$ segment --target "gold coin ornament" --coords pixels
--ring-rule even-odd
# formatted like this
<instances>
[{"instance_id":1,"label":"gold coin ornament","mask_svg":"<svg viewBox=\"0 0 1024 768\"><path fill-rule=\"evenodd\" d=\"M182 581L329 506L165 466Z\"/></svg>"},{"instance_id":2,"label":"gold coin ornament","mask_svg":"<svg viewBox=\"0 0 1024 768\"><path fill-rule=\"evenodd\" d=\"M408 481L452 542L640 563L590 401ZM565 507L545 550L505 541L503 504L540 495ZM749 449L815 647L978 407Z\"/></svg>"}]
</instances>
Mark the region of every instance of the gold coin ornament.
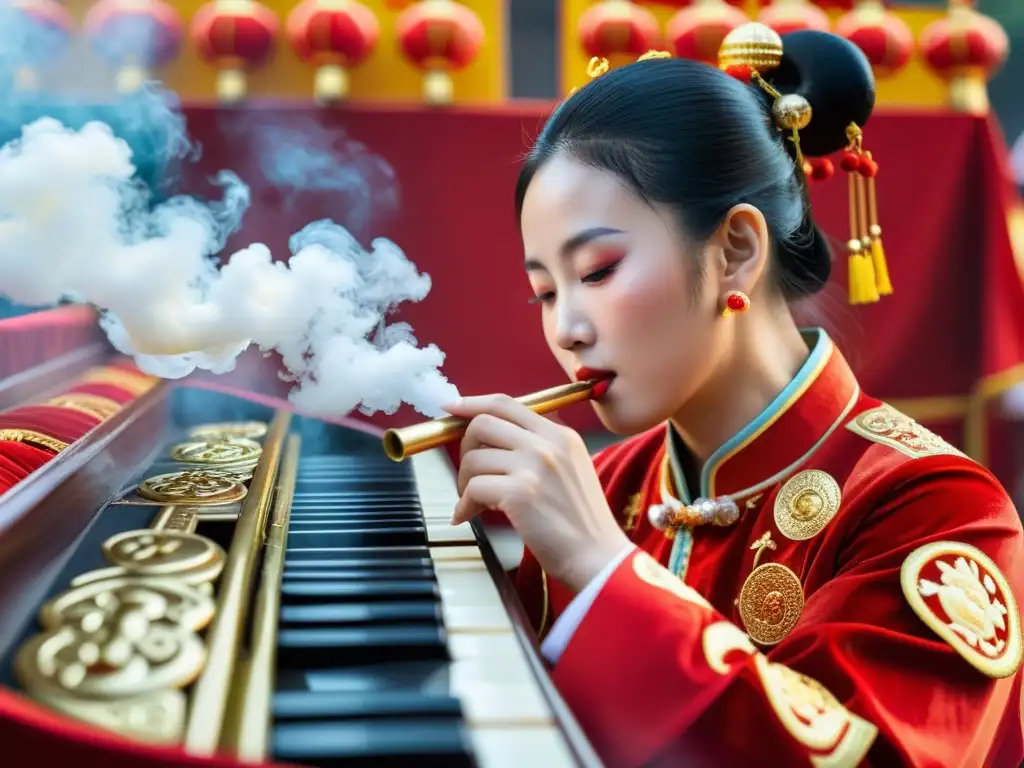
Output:
<instances>
[{"instance_id":1,"label":"gold coin ornament","mask_svg":"<svg viewBox=\"0 0 1024 768\"><path fill-rule=\"evenodd\" d=\"M64 693L83 698L106 698L135 696L188 685L199 675L206 656L202 641L196 633L180 624L162 610L164 600L140 601L137 596L147 588L141 585L124 595L107 592L98 607L74 614L59 628L35 636L19 649L15 663L19 679L29 693L56 696Z\"/></svg>"},{"instance_id":2,"label":"gold coin ornament","mask_svg":"<svg viewBox=\"0 0 1024 768\"><path fill-rule=\"evenodd\" d=\"M186 470L154 476L145 480L138 487L138 495L150 500L164 503L198 505L215 505L230 504L240 501L247 494L247 489L243 482L233 476L214 471L200 470Z\"/></svg>"},{"instance_id":3,"label":"gold coin ornament","mask_svg":"<svg viewBox=\"0 0 1024 768\"><path fill-rule=\"evenodd\" d=\"M102 549L105 556L113 564L138 574L147 576L182 575L203 567L214 561L223 563L225 556L222 548L210 539L196 534L171 531L134 530L118 534L104 542Z\"/></svg>"},{"instance_id":4,"label":"gold coin ornament","mask_svg":"<svg viewBox=\"0 0 1024 768\"><path fill-rule=\"evenodd\" d=\"M923 545L908 555L901 568L901 587L908 602L916 615L966 661L986 676L993 678L1009 677L1016 673L1022 662L1022 637L1019 611L1009 583L997 565L985 554L973 546L953 541L940 541Z\"/></svg>"},{"instance_id":5,"label":"gold coin ornament","mask_svg":"<svg viewBox=\"0 0 1024 768\"><path fill-rule=\"evenodd\" d=\"M774 520L780 532L789 539L799 541L810 539L821 531L835 516L839 510L841 501L841 490L835 479L826 472L819 470L808 470L799 473L788 480L777 493L774 506Z\"/></svg>"},{"instance_id":6,"label":"gold coin ornament","mask_svg":"<svg viewBox=\"0 0 1024 768\"><path fill-rule=\"evenodd\" d=\"M237 422L223 422L200 425L189 430L189 436L195 439L207 440L209 439L236 438L259 439L266 435L268 428L266 423L258 421L241 421Z\"/></svg>"},{"instance_id":7,"label":"gold coin ornament","mask_svg":"<svg viewBox=\"0 0 1024 768\"><path fill-rule=\"evenodd\" d=\"M211 599L194 588L175 579L144 577L128 575L88 583L71 589L50 600L41 608L39 618L43 628L56 629L74 622L89 627L101 621L114 620L115 616L130 610L145 616L147 621L164 621L190 631L200 631L208 625L214 614L214 605Z\"/></svg>"},{"instance_id":8,"label":"gold coin ornament","mask_svg":"<svg viewBox=\"0 0 1024 768\"><path fill-rule=\"evenodd\" d=\"M195 464L219 466L245 464L257 461L262 452L262 447L258 442L245 438L224 437L189 441L176 445L171 452L171 458L176 461Z\"/></svg>"},{"instance_id":9,"label":"gold coin ornament","mask_svg":"<svg viewBox=\"0 0 1024 768\"><path fill-rule=\"evenodd\" d=\"M788 635L798 622L804 606L804 596L801 582L795 573L785 566L775 563L766 563L755 568L743 584L738 601L740 615L748 635L756 643L763 646L775 645Z\"/></svg>"}]
</instances>

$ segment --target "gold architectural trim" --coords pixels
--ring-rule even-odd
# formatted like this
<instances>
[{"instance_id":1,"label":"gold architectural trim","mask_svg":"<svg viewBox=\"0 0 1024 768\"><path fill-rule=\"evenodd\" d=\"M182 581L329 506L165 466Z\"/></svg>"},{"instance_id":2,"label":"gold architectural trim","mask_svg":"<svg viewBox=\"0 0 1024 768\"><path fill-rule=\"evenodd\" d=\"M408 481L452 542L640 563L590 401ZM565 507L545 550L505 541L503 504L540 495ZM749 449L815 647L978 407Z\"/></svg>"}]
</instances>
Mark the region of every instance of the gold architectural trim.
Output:
<instances>
[{"instance_id":1,"label":"gold architectural trim","mask_svg":"<svg viewBox=\"0 0 1024 768\"><path fill-rule=\"evenodd\" d=\"M239 658L239 649L255 576L256 556L262 545L283 446L290 425L291 415L285 411L277 411L265 441L261 457L241 510L227 557L220 590L218 608L207 638L209 660L193 689L192 705L183 745L192 755L213 756L220 747L231 687Z\"/></svg>"},{"instance_id":2,"label":"gold architectural trim","mask_svg":"<svg viewBox=\"0 0 1024 768\"><path fill-rule=\"evenodd\" d=\"M265 762L269 749L269 716L275 680L277 634L286 543L296 483L300 451L300 438L294 434L288 438L281 463L275 499L266 539L262 575L251 624L250 652L238 687L232 691L227 718L231 751L243 761Z\"/></svg>"}]
</instances>

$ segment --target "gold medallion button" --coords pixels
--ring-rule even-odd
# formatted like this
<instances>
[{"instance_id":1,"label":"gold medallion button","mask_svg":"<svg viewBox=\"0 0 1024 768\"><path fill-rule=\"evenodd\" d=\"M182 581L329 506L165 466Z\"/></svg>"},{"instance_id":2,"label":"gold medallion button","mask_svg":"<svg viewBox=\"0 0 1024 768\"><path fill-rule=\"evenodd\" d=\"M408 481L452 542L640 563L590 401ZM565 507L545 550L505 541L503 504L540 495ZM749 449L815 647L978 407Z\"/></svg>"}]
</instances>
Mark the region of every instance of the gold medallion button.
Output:
<instances>
[{"instance_id":1,"label":"gold medallion button","mask_svg":"<svg viewBox=\"0 0 1024 768\"><path fill-rule=\"evenodd\" d=\"M791 540L805 540L811 538L822 530L833 518L839 510L841 499L841 490L834 478L826 472L819 470L809 470L800 473L789 479L777 493L774 508L774 518L779 531Z\"/></svg>"},{"instance_id":2,"label":"gold medallion button","mask_svg":"<svg viewBox=\"0 0 1024 768\"><path fill-rule=\"evenodd\" d=\"M215 471L195 470L184 471L164 474L148 478L139 485L138 490L139 495L150 500L167 503L203 505L228 504L240 501L247 494L247 487L239 480L233 476Z\"/></svg>"},{"instance_id":3,"label":"gold medallion button","mask_svg":"<svg viewBox=\"0 0 1024 768\"><path fill-rule=\"evenodd\" d=\"M743 585L739 598L739 611L749 637L759 645L774 645L781 641L795 626L803 610L804 596L801 582L794 572L785 566L775 563L767 563L754 569Z\"/></svg>"},{"instance_id":4,"label":"gold medallion button","mask_svg":"<svg viewBox=\"0 0 1024 768\"><path fill-rule=\"evenodd\" d=\"M190 441L178 444L171 450L171 458L180 462L217 466L242 464L257 461L262 451L262 445L248 438L215 438Z\"/></svg>"},{"instance_id":5,"label":"gold medallion button","mask_svg":"<svg viewBox=\"0 0 1024 768\"><path fill-rule=\"evenodd\" d=\"M264 436L268 428L266 423L257 421L241 421L237 422L227 422L213 423L197 426L189 430L189 436L196 439L246 438L251 439L258 439Z\"/></svg>"}]
</instances>

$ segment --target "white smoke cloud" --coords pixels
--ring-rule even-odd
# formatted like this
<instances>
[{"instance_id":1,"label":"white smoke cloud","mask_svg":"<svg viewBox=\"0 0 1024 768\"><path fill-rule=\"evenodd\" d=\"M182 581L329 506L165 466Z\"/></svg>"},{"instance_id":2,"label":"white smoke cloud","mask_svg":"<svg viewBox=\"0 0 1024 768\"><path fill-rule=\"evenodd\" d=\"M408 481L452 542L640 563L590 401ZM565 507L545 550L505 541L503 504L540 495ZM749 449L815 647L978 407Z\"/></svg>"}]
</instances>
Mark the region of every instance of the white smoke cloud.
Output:
<instances>
[{"instance_id":1,"label":"white smoke cloud","mask_svg":"<svg viewBox=\"0 0 1024 768\"><path fill-rule=\"evenodd\" d=\"M274 261L268 247L256 243L225 258L220 267L213 257L238 225L249 200L248 189L233 174L220 175L225 197L214 204L179 196L155 204L148 187L137 181L130 147L105 124L93 121L74 131L54 119L42 118L23 128L20 138L0 148L0 290L16 301L34 305L53 304L69 296L105 310L102 325L117 350L134 357L141 369L164 378L180 378L199 368L221 373L231 370L238 355L251 345L279 352L295 386L290 397L299 408L312 413L343 415L360 406L366 412L394 412L403 401L427 416L442 415L439 406L458 396L457 390L439 371L445 356L435 345L419 347L407 323L386 325L387 313L403 302L424 300L432 284L392 241L377 238L366 251L346 229L330 221L313 222L291 237L289 261Z\"/></svg>"}]
</instances>

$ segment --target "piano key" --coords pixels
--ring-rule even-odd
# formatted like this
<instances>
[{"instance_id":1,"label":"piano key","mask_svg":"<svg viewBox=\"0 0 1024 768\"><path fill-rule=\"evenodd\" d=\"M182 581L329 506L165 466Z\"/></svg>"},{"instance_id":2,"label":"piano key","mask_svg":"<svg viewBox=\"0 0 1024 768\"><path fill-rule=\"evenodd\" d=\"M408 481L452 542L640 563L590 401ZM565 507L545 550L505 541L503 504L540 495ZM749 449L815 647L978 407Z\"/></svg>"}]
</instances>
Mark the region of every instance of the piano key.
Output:
<instances>
[{"instance_id":1,"label":"piano key","mask_svg":"<svg viewBox=\"0 0 1024 768\"><path fill-rule=\"evenodd\" d=\"M394 568L433 566L431 558L411 555L374 558L367 558L354 555L349 557L339 556L333 558L323 557L315 559L302 559L296 558L286 559L286 567L298 573L305 569L327 568L338 566L371 570ZM344 552L348 550L336 550L336 552Z\"/></svg>"},{"instance_id":2,"label":"piano key","mask_svg":"<svg viewBox=\"0 0 1024 768\"><path fill-rule=\"evenodd\" d=\"M395 715L410 716L446 716L461 717L462 713L459 700L454 696L404 690L379 690L354 693L323 691L280 691L274 695L272 704L274 716L285 720L290 719L359 718Z\"/></svg>"},{"instance_id":3,"label":"piano key","mask_svg":"<svg viewBox=\"0 0 1024 768\"><path fill-rule=\"evenodd\" d=\"M562 733L554 726L517 727L513 728L491 727L471 727L469 734L478 765L484 768L521 768L525 766L543 766L547 768L576 768L578 763L569 748Z\"/></svg>"},{"instance_id":4,"label":"piano key","mask_svg":"<svg viewBox=\"0 0 1024 768\"><path fill-rule=\"evenodd\" d=\"M318 546L315 539L307 537L297 537L295 542L289 536L285 560L286 566L294 561L308 561L323 558L353 560L378 560L409 558L430 558L430 553L428 547L416 545L389 547L328 547Z\"/></svg>"},{"instance_id":5,"label":"piano key","mask_svg":"<svg viewBox=\"0 0 1024 768\"><path fill-rule=\"evenodd\" d=\"M421 767L458 768L474 766L468 735L460 722L453 719L413 719L315 723L284 723L274 727L273 750L279 760L300 763L311 763L324 768L372 766L376 768L410 765Z\"/></svg>"},{"instance_id":6,"label":"piano key","mask_svg":"<svg viewBox=\"0 0 1024 768\"><path fill-rule=\"evenodd\" d=\"M280 612L281 625L326 624L334 625L418 621L432 621L440 624L442 618L439 602L417 601L348 604L344 603L327 603L283 605Z\"/></svg>"},{"instance_id":7,"label":"piano key","mask_svg":"<svg viewBox=\"0 0 1024 768\"><path fill-rule=\"evenodd\" d=\"M286 569L282 575L285 580L300 581L304 579L311 580L337 580L341 581L356 580L366 581L381 580L435 580L435 575L432 567L418 568L372 569L356 569L336 567L316 570L312 569Z\"/></svg>"},{"instance_id":8,"label":"piano key","mask_svg":"<svg viewBox=\"0 0 1024 768\"><path fill-rule=\"evenodd\" d=\"M281 593L284 598L297 600L306 599L344 599L355 601L379 600L383 599L396 600L411 598L436 598L440 596L437 584L433 581L407 580L356 582L333 581L327 582L319 581L283 580Z\"/></svg>"},{"instance_id":9,"label":"piano key","mask_svg":"<svg viewBox=\"0 0 1024 768\"><path fill-rule=\"evenodd\" d=\"M280 628L278 634L278 653L283 664L300 665L305 669L330 667L342 664L370 664L378 662L400 660L446 660L448 656L445 633L437 623L374 625L359 627L334 627Z\"/></svg>"},{"instance_id":10,"label":"piano key","mask_svg":"<svg viewBox=\"0 0 1024 768\"><path fill-rule=\"evenodd\" d=\"M421 542L427 530L422 526L410 526L399 529L381 529L365 528L351 529L343 531L318 529L297 529L289 531L288 540L289 546L294 542L296 546L302 547L305 539L319 546L336 547L371 546L392 546L415 545Z\"/></svg>"}]
</instances>

